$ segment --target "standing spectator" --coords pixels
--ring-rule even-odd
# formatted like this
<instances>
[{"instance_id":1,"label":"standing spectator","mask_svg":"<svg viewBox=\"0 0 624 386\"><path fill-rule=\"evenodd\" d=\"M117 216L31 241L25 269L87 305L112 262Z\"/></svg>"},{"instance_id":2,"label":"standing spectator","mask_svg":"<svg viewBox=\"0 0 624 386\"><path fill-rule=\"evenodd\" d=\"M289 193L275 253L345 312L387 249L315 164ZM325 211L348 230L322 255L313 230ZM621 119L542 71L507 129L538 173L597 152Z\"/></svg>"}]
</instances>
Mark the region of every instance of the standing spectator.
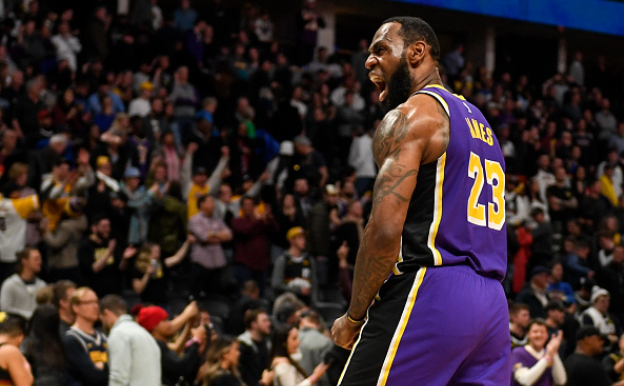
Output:
<instances>
[{"instance_id":1,"label":"standing spectator","mask_svg":"<svg viewBox=\"0 0 624 386\"><path fill-rule=\"evenodd\" d=\"M209 195L202 195L197 202L199 213L189 219L188 230L197 240L191 251L191 260L193 264L193 277L191 286L193 294L196 298L200 297L201 293L213 288L218 291L222 290L224 270L226 263L224 252L221 244L232 240L232 233L222 220L213 218L215 206L215 198Z\"/></svg>"},{"instance_id":2,"label":"standing spectator","mask_svg":"<svg viewBox=\"0 0 624 386\"><path fill-rule=\"evenodd\" d=\"M242 216L232 220L232 230L235 236L234 241L234 260L236 264L236 275L240 287L246 281L252 279L256 281L260 288L261 294L264 294L266 287L266 271L270 263L269 254L269 236L278 232L279 227L270 210L270 206L266 206L264 214L259 215L255 213L255 200L250 197L243 197L241 206L242 212Z\"/></svg>"},{"instance_id":3,"label":"standing spectator","mask_svg":"<svg viewBox=\"0 0 624 386\"><path fill-rule=\"evenodd\" d=\"M546 215L543 209L539 208L534 208L531 212L531 217L535 225L531 230L531 235L533 239L533 242L531 246L531 250L532 256L531 255L532 264L536 265L545 264L549 264L553 257L553 235L551 223L546 219Z\"/></svg>"},{"instance_id":4,"label":"standing spectator","mask_svg":"<svg viewBox=\"0 0 624 386\"><path fill-rule=\"evenodd\" d=\"M70 70L75 73L77 70L77 54L81 52L82 48L79 39L71 34L69 22L61 22L58 27L58 34L53 36L51 40L55 47L57 60L67 60Z\"/></svg>"},{"instance_id":5,"label":"standing spectator","mask_svg":"<svg viewBox=\"0 0 624 386\"><path fill-rule=\"evenodd\" d=\"M53 300L54 305L58 311L60 320L59 325L59 336L63 337L75 321L75 316L72 311L70 305L70 300L76 288L76 283L66 280L62 280L53 284L53 289L54 293Z\"/></svg>"},{"instance_id":6,"label":"standing spectator","mask_svg":"<svg viewBox=\"0 0 624 386\"><path fill-rule=\"evenodd\" d=\"M306 0L300 16L301 32L299 39L299 64L304 65L310 63L313 58L314 51L317 45L318 33L319 28L325 28L325 21L318 11L316 9L316 0Z\"/></svg>"},{"instance_id":7,"label":"standing spectator","mask_svg":"<svg viewBox=\"0 0 624 386\"><path fill-rule=\"evenodd\" d=\"M348 164L356 170L356 179L355 184L357 191L359 197L363 197L366 191L371 190L377 173L372 151L372 133L370 130L366 131L359 125L356 131L356 136L353 140L350 147L348 160Z\"/></svg>"},{"instance_id":8,"label":"standing spectator","mask_svg":"<svg viewBox=\"0 0 624 386\"><path fill-rule=\"evenodd\" d=\"M151 106L150 99L153 93L154 87L151 82L145 82L141 83L140 88L140 92L139 96L132 101L129 106L128 111L128 115L132 117L137 115L144 118L150 114L151 110Z\"/></svg>"},{"instance_id":9,"label":"standing spectator","mask_svg":"<svg viewBox=\"0 0 624 386\"><path fill-rule=\"evenodd\" d=\"M243 381L248 385L256 385L262 377L270 362L270 343L269 338L271 331L271 322L266 312L261 309L250 309L245 312L244 318L246 331L237 338L240 344L239 348L240 352L239 369Z\"/></svg>"},{"instance_id":10,"label":"standing spectator","mask_svg":"<svg viewBox=\"0 0 624 386\"><path fill-rule=\"evenodd\" d=\"M330 237L333 228L339 224L339 220L337 214L338 191L334 185L326 185L323 196L323 200L315 204L311 209L308 221L309 233L308 239L309 253L313 256L317 257L322 256L329 259L331 251Z\"/></svg>"},{"instance_id":11,"label":"standing spectator","mask_svg":"<svg viewBox=\"0 0 624 386\"><path fill-rule=\"evenodd\" d=\"M293 293L309 304L317 300L318 294L316 267L315 259L308 255L305 251L306 244L305 233L302 227L295 227L288 230L286 237L289 242L290 246L288 250L278 257L274 264L271 286L276 297L285 292Z\"/></svg>"},{"instance_id":12,"label":"standing spectator","mask_svg":"<svg viewBox=\"0 0 624 386\"><path fill-rule=\"evenodd\" d=\"M269 13L264 9L260 14L260 16L254 22L254 31L259 41L263 43L269 43L273 41L274 25L270 18Z\"/></svg>"},{"instance_id":13,"label":"standing spectator","mask_svg":"<svg viewBox=\"0 0 624 386\"><path fill-rule=\"evenodd\" d=\"M59 332L60 320L57 309L52 305L42 305L37 307L30 322L29 331L28 336L24 342L24 354L30 363L35 379L34 386L62 386L66 385L65 375L66 367L65 353Z\"/></svg>"},{"instance_id":14,"label":"standing spectator","mask_svg":"<svg viewBox=\"0 0 624 386\"><path fill-rule=\"evenodd\" d=\"M87 287L82 287L75 290L70 301L71 308L76 317L74 324L62 339L68 363L68 386L80 385L103 386L108 384L109 368L108 370L107 341L106 336L95 328L95 324L99 319L99 304L98 297L94 291Z\"/></svg>"},{"instance_id":15,"label":"standing spectator","mask_svg":"<svg viewBox=\"0 0 624 386\"><path fill-rule=\"evenodd\" d=\"M616 133L617 119L611 111L610 100L605 98L606 99L602 99L601 106L601 110L595 114L595 121L598 126L599 130L598 139L608 139L611 135Z\"/></svg>"},{"instance_id":16,"label":"standing spectator","mask_svg":"<svg viewBox=\"0 0 624 386\"><path fill-rule=\"evenodd\" d=\"M511 361L513 367L512 376L512 386L527 386L538 385L542 386L564 385L566 382L566 372L562 361L558 354L558 350L561 344L563 336L561 331L549 340L549 336L547 327L543 321L534 321L529 325L528 334L528 344L522 347L515 348L512 352Z\"/></svg>"},{"instance_id":17,"label":"standing spectator","mask_svg":"<svg viewBox=\"0 0 624 386\"><path fill-rule=\"evenodd\" d=\"M0 311L0 383L4 383L8 385L25 386L29 386L33 384L33 376L29 365L26 359L20 351L20 347L24 338L24 321L20 317L9 315Z\"/></svg>"},{"instance_id":18,"label":"standing spectator","mask_svg":"<svg viewBox=\"0 0 624 386\"><path fill-rule=\"evenodd\" d=\"M550 211L550 217L555 229L555 233L560 233L564 224L574 215L575 211L578 206L578 202L572 191L567 185L567 175L564 167L560 167L555 170L555 184L549 187L546 192Z\"/></svg>"},{"instance_id":19,"label":"standing spectator","mask_svg":"<svg viewBox=\"0 0 624 386\"><path fill-rule=\"evenodd\" d=\"M185 138L190 134L193 125L193 121L196 111L196 107L199 101L199 95L195 87L189 83L189 70L187 66L182 66L176 71L174 84L169 98L174 104L174 115L180 126L182 137ZM188 2L188 0L182 0L184 1Z\"/></svg>"},{"instance_id":20,"label":"standing spectator","mask_svg":"<svg viewBox=\"0 0 624 386\"><path fill-rule=\"evenodd\" d=\"M18 265L18 273L14 274L4 281L0 290L0 307L1 311L23 316L26 320L30 319L37 305L35 297L38 291L47 284L36 275L41 271L42 260L40 252L36 249L28 247L18 253L19 264Z\"/></svg>"},{"instance_id":21,"label":"standing spectator","mask_svg":"<svg viewBox=\"0 0 624 386\"><path fill-rule=\"evenodd\" d=\"M100 317L105 327L109 332L108 343L109 365L109 386L143 385L148 386L161 386L161 365L160 350L153 337L143 328L133 321L131 316L127 314L127 305L118 295L107 295L100 302Z\"/></svg>"},{"instance_id":22,"label":"standing spectator","mask_svg":"<svg viewBox=\"0 0 624 386\"><path fill-rule=\"evenodd\" d=\"M518 295L516 300L521 303L527 304L529 308L531 318L545 318L545 313L544 308L548 303L549 300L547 292L550 270L543 266L536 266L531 271L530 280Z\"/></svg>"},{"instance_id":23,"label":"standing spectator","mask_svg":"<svg viewBox=\"0 0 624 386\"><path fill-rule=\"evenodd\" d=\"M162 375L161 384L168 386L173 386L179 384L192 383L195 378L200 365L200 353L203 352L206 342L206 333L203 326L190 330L190 323L186 331L192 331L193 338L181 358L176 351L171 349L167 343L179 329L182 324L188 324L188 321L197 314L197 305L193 302L187 307L179 317L170 322L166 310L156 306L145 307L140 310L138 317L138 323L150 333L156 341L161 353L161 361ZM188 333L183 336L188 336Z\"/></svg>"},{"instance_id":24,"label":"standing spectator","mask_svg":"<svg viewBox=\"0 0 624 386\"><path fill-rule=\"evenodd\" d=\"M288 325L278 327L274 333L272 343L272 366L275 372L275 386L305 385L312 385L316 384L329 368L329 364L319 363L315 368L312 374L309 377L306 372L301 366L299 362L301 358L301 354L298 350L300 345L297 328Z\"/></svg>"},{"instance_id":25,"label":"standing spectator","mask_svg":"<svg viewBox=\"0 0 624 386\"><path fill-rule=\"evenodd\" d=\"M111 228L110 219L104 215L99 215L95 217L91 226L91 234L87 237L82 239L78 252L79 264L83 279L90 284L95 292L101 296L119 293L121 281L121 272L125 271L128 265L128 259L134 255L135 251L134 247L128 247L123 253L121 260L116 253L116 240L110 238Z\"/></svg>"},{"instance_id":26,"label":"standing spectator","mask_svg":"<svg viewBox=\"0 0 624 386\"><path fill-rule=\"evenodd\" d=\"M198 149L197 144L192 142L187 149L187 154L184 161L180 175L183 192L183 196L187 199L188 219L192 217L199 211L197 201L199 197L209 193L212 188L213 196L215 191L219 192L222 172L226 169L229 160L229 148L225 147L221 147L221 157L217 165L212 174L208 177L206 168L201 166L196 167L191 176L191 171L193 163L193 156Z\"/></svg>"},{"instance_id":27,"label":"standing spectator","mask_svg":"<svg viewBox=\"0 0 624 386\"><path fill-rule=\"evenodd\" d=\"M586 326L579 329L576 335L577 344L575 352L567 358L564 362L568 380L567 386L584 386L588 385L597 386L624 386L624 381L620 381L616 383L611 382L597 357L602 353L603 349L604 339L599 330L591 326Z\"/></svg>"},{"instance_id":28,"label":"standing spectator","mask_svg":"<svg viewBox=\"0 0 624 386\"><path fill-rule=\"evenodd\" d=\"M59 280L71 280L75 282L81 281L78 257L78 249L82 235L88 226L86 217L82 212L85 205L85 200L77 197L72 197L67 203L63 214L57 227L51 232L46 218L42 222L41 229L44 243L50 248L50 253L48 261L48 277L50 281L55 282Z\"/></svg>"},{"instance_id":29,"label":"standing spectator","mask_svg":"<svg viewBox=\"0 0 624 386\"><path fill-rule=\"evenodd\" d=\"M549 187L555 184L556 180L554 175L549 172L550 162L549 156L545 154L541 154L537 160L538 170L537 174L532 178L538 182L539 190L539 194L542 202L548 202L546 192Z\"/></svg>"},{"instance_id":30,"label":"standing spectator","mask_svg":"<svg viewBox=\"0 0 624 386\"><path fill-rule=\"evenodd\" d=\"M110 26L112 18L111 16L107 14L106 8L102 5L96 7L92 20L88 23L88 27L86 32L87 40L86 47L89 47L88 56L90 58L103 61L107 59L109 53L108 38L108 30Z\"/></svg>"},{"instance_id":31,"label":"standing spectator","mask_svg":"<svg viewBox=\"0 0 624 386\"><path fill-rule=\"evenodd\" d=\"M14 272L17 260L17 252L23 249L25 246L27 227L27 218L39 209L39 202L38 195L33 195L22 198L7 198L0 195L0 249L2 252L0 255L0 283Z\"/></svg>"},{"instance_id":32,"label":"standing spectator","mask_svg":"<svg viewBox=\"0 0 624 386\"><path fill-rule=\"evenodd\" d=\"M166 306L167 302L167 288L168 270L180 263L185 257L189 247L195 240L194 236L190 235L180 249L173 255L161 261L161 249L159 245L150 243L145 243L141 248L135 263L136 267L133 275L132 286L135 292L140 295L141 302L148 304L152 304Z\"/></svg>"},{"instance_id":33,"label":"standing spectator","mask_svg":"<svg viewBox=\"0 0 624 386\"><path fill-rule=\"evenodd\" d=\"M165 196L155 201L148 225L148 240L158 244L165 255L173 255L178 249L180 241L185 240L187 236L186 226L188 221L187 216L187 208L182 197L181 186L179 182L173 181L168 186Z\"/></svg>"},{"instance_id":34,"label":"standing spectator","mask_svg":"<svg viewBox=\"0 0 624 386\"><path fill-rule=\"evenodd\" d=\"M226 324L226 332L235 335L242 334L245 330L245 317L247 310L263 308L265 300L260 298L260 293L259 288L253 279L245 282L240 292L241 296L233 306Z\"/></svg>"},{"instance_id":35,"label":"standing spectator","mask_svg":"<svg viewBox=\"0 0 624 386\"><path fill-rule=\"evenodd\" d=\"M153 200L155 196L160 194L159 187L156 183L148 189L141 185L141 173L137 167L128 167L124 173L124 182L121 188L122 193L128 198L127 206L130 211L131 215L129 227L128 242L137 245L139 245L146 240L148 228L149 215Z\"/></svg>"},{"instance_id":36,"label":"standing spectator","mask_svg":"<svg viewBox=\"0 0 624 386\"><path fill-rule=\"evenodd\" d=\"M303 369L308 373L312 373L317 365L325 361L325 356L333 349L334 345L332 340L322 333L322 322L319 315L314 311L305 311L301 313L301 318L299 324L299 338L300 342L299 349L302 358L300 362ZM319 385L330 385L330 382L324 374L319 380Z\"/></svg>"},{"instance_id":37,"label":"standing spectator","mask_svg":"<svg viewBox=\"0 0 624 386\"><path fill-rule=\"evenodd\" d=\"M624 245L620 244L616 244L613 249L612 261L607 265L599 269L596 274L596 281L598 285L608 291L611 298L609 311L613 313L618 319L621 322L624 318L624 287L620 284L624 282Z\"/></svg>"},{"instance_id":38,"label":"standing spectator","mask_svg":"<svg viewBox=\"0 0 624 386\"><path fill-rule=\"evenodd\" d=\"M41 79L37 77L28 81L26 85L26 94L18 96L17 101L14 105L13 122L13 128L18 132L20 137L24 137L26 142L26 147L33 150L40 138L39 129L39 123L37 119L39 112L42 108L40 97L43 87Z\"/></svg>"},{"instance_id":39,"label":"standing spectator","mask_svg":"<svg viewBox=\"0 0 624 386\"><path fill-rule=\"evenodd\" d=\"M180 8L176 9L174 13L174 26L180 33L184 33L192 28L198 16L197 12L191 7L191 0L180 0Z\"/></svg>"},{"instance_id":40,"label":"standing spectator","mask_svg":"<svg viewBox=\"0 0 624 386\"><path fill-rule=\"evenodd\" d=\"M584 86L585 82L585 75L584 68L582 62L583 58L583 54L579 51L577 51L574 57L574 61L570 64L569 71L569 75L576 84L580 86Z\"/></svg>"}]
</instances>

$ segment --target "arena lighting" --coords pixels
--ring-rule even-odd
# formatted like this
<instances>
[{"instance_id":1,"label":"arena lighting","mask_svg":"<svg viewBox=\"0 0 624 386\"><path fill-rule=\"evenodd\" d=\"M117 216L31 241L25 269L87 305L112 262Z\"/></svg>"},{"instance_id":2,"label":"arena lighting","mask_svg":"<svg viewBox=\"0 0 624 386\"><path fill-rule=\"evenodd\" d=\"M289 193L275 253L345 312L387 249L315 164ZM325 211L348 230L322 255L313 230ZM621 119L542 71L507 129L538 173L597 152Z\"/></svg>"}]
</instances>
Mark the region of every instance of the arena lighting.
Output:
<instances>
[{"instance_id":1,"label":"arena lighting","mask_svg":"<svg viewBox=\"0 0 624 386\"><path fill-rule=\"evenodd\" d=\"M620 36L624 36L624 25L621 21L621 15L624 15L624 2L601 0L392 0L410 3L449 9L459 11L519 20L536 23L559 26Z\"/></svg>"}]
</instances>

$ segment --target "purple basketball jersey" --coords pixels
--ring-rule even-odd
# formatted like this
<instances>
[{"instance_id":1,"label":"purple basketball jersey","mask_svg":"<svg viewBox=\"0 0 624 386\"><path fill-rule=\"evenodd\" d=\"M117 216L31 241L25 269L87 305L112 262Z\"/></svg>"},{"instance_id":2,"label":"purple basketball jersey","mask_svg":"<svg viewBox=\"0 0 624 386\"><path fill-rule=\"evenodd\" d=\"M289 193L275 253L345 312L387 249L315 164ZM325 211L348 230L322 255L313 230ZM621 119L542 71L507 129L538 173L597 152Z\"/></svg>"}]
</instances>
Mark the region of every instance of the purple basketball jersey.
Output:
<instances>
[{"instance_id":1,"label":"purple basketball jersey","mask_svg":"<svg viewBox=\"0 0 624 386\"><path fill-rule=\"evenodd\" d=\"M462 97L450 93L440 86L430 85L416 93L425 94L436 99L444 108L450 118L450 137L447 150L437 161L421 165L415 190L411 200L402 235L401 255L395 269L396 274L422 265L431 266L466 264L482 275L502 281L506 272L507 260L504 193L505 175L505 162L498 142L490 126L480 111Z\"/></svg>"}]
</instances>

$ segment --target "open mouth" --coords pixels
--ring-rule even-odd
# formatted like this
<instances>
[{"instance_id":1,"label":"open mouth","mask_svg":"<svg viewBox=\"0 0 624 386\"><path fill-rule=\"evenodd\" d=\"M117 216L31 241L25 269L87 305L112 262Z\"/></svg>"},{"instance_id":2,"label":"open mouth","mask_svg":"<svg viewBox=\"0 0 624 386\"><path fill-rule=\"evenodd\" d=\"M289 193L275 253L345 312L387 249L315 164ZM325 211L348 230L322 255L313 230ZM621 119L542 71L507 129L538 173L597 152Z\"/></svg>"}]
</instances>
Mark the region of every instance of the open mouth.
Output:
<instances>
[{"instance_id":1,"label":"open mouth","mask_svg":"<svg viewBox=\"0 0 624 386\"><path fill-rule=\"evenodd\" d=\"M383 101L385 98L387 93L386 90L386 82L381 76L374 74L370 73L369 75L369 79L375 84L378 89L380 93L379 97L379 101Z\"/></svg>"}]
</instances>

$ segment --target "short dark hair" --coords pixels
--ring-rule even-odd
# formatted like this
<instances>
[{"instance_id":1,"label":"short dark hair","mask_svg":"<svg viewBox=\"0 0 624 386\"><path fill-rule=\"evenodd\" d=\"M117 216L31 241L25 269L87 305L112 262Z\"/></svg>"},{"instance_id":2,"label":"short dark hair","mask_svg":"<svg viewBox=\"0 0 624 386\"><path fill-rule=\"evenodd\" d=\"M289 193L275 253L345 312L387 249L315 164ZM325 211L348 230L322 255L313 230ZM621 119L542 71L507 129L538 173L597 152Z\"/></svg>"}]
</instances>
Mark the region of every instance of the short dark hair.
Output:
<instances>
[{"instance_id":1,"label":"short dark hair","mask_svg":"<svg viewBox=\"0 0 624 386\"><path fill-rule=\"evenodd\" d=\"M197 208L199 209L203 203L205 201L212 196L209 194L202 194L197 200Z\"/></svg>"},{"instance_id":2,"label":"short dark hair","mask_svg":"<svg viewBox=\"0 0 624 386\"><path fill-rule=\"evenodd\" d=\"M245 327L246 329L250 329L253 322L255 322L260 314L266 314L266 311L262 309L250 309L245 312L244 319Z\"/></svg>"},{"instance_id":3,"label":"short dark hair","mask_svg":"<svg viewBox=\"0 0 624 386\"><path fill-rule=\"evenodd\" d=\"M108 310L112 312L116 315L119 316L127 313L127 306L125 301L118 295L111 294L103 297L100 301L100 313L103 313L104 310Z\"/></svg>"},{"instance_id":4,"label":"short dark hair","mask_svg":"<svg viewBox=\"0 0 624 386\"><path fill-rule=\"evenodd\" d=\"M509 312L510 315L517 315L521 310L525 310L529 311L529 306L523 303L515 303L510 307Z\"/></svg>"},{"instance_id":5,"label":"short dark hair","mask_svg":"<svg viewBox=\"0 0 624 386\"><path fill-rule=\"evenodd\" d=\"M69 280L61 280L53 284L53 297L52 302L56 308L60 308L60 300L69 300L67 297L67 290L70 288L76 289L77 285L73 282Z\"/></svg>"},{"instance_id":6,"label":"short dark hair","mask_svg":"<svg viewBox=\"0 0 624 386\"><path fill-rule=\"evenodd\" d=\"M431 26L422 19L414 17L400 16L402 17L393 17L386 20L381 25L394 22L401 24L401 29L399 30L399 34L404 41L404 45L407 46L412 44L417 41L421 40L428 44L431 48L431 56L438 61L440 60L440 45L437 37Z\"/></svg>"},{"instance_id":7,"label":"short dark hair","mask_svg":"<svg viewBox=\"0 0 624 386\"><path fill-rule=\"evenodd\" d=\"M108 215L104 213L98 213L93 216L91 226L99 224L102 220L110 220Z\"/></svg>"},{"instance_id":8,"label":"short dark hair","mask_svg":"<svg viewBox=\"0 0 624 386\"><path fill-rule=\"evenodd\" d=\"M8 314L4 312L0 312L0 335L5 335L13 338L24 334L26 326L26 320L18 315Z\"/></svg>"},{"instance_id":9,"label":"short dark hair","mask_svg":"<svg viewBox=\"0 0 624 386\"><path fill-rule=\"evenodd\" d=\"M22 261L25 260L29 259L30 257L31 252L36 250L35 248L29 247L25 247L24 249L16 253L17 260L16 271L18 274L23 272L23 266Z\"/></svg>"},{"instance_id":10,"label":"short dark hair","mask_svg":"<svg viewBox=\"0 0 624 386\"><path fill-rule=\"evenodd\" d=\"M536 318L536 319L532 319L529 323L528 328L527 326L527 331L529 331L533 325L537 325L545 327L547 330L548 328L543 318Z\"/></svg>"}]
</instances>

